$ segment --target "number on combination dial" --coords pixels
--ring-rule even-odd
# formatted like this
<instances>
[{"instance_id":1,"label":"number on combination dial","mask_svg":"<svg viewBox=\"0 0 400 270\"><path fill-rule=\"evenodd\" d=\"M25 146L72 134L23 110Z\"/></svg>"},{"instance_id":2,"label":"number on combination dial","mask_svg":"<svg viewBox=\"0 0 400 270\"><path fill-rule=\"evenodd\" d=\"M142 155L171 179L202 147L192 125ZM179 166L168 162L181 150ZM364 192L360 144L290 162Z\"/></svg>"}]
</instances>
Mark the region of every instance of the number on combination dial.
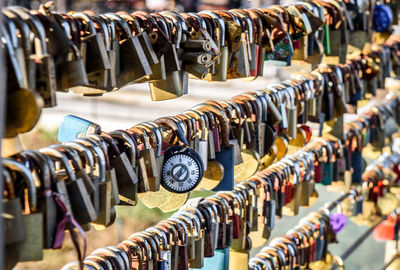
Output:
<instances>
[{"instance_id":1,"label":"number on combination dial","mask_svg":"<svg viewBox=\"0 0 400 270\"><path fill-rule=\"evenodd\" d=\"M200 166L198 162L192 157L188 155L184 154L177 154L173 155L164 161L162 172L162 186L166 189L172 192L177 193L184 193L188 192L192 190L200 183L201 179Z\"/></svg>"}]
</instances>

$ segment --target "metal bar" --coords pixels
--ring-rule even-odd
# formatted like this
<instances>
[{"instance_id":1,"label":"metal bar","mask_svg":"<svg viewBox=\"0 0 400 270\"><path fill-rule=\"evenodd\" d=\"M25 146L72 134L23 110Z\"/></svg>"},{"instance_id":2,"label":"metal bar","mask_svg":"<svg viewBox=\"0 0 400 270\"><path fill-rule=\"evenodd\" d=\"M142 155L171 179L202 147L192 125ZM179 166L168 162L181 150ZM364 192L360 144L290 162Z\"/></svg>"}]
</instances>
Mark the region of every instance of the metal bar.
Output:
<instances>
[{"instance_id":1,"label":"metal bar","mask_svg":"<svg viewBox=\"0 0 400 270\"><path fill-rule=\"evenodd\" d=\"M349 248L344 251L340 257L343 261L347 258L362 244L378 225L382 223L386 218L388 216L383 216L379 222L373 226L371 227L362 234ZM340 266L335 263L334 263L330 270L333 270Z\"/></svg>"},{"instance_id":2,"label":"metal bar","mask_svg":"<svg viewBox=\"0 0 400 270\"><path fill-rule=\"evenodd\" d=\"M396 259L400 257L400 253L398 253L394 256L393 256L391 260L383 266L382 270L384 270L388 268Z\"/></svg>"},{"instance_id":3,"label":"metal bar","mask_svg":"<svg viewBox=\"0 0 400 270\"><path fill-rule=\"evenodd\" d=\"M349 192L344 194L336 200L332 202L330 202L327 206L323 207L322 211L323 210L328 210L330 212L336 208L342 201L351 196L355 196L353 195L355 194L353 190L352 190Z\"/></svg>"}]
</instances>

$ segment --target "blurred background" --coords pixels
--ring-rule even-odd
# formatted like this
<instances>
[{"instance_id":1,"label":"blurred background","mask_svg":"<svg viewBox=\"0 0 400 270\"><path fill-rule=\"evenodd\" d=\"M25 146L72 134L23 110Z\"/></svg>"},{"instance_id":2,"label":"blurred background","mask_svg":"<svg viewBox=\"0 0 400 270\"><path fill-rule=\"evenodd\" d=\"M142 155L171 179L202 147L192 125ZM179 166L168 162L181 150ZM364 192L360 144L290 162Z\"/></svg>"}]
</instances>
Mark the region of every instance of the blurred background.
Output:
<instances>
[{"instance_id":1,"label":"blurred background","mask_svg":"<svg viewBox=\"0 0 400 270\"><path fill-rule=\"evenodd\" d=\"M139 122L153 120L159 117L176 114L206 100L221 100L230 98L242 92L264 88L267 84L289 78L290 74L283 68L278 68L266 65L264 69L264 77L260 77L252 82L245 82L239 79L221 83L196 80L189 80L189 94L173 100L155 102L151 101L148 84L136 84L103 96L90 98L70 93L57 93L58 107L43 110L40 122L34 130L22 136L22 141L24 149L36 149L57 142L57 130L65 115L72 114L88 119L97 123L106 131L128 128ZM171 9L181 12L189 12L207 9L222 9L260 7L276 4L283 4L291 1L261 0L248 1L244 0L139 0L101 1L88 0L84 1L64 0L56 0L57 11L84 10L89 9L102 13L122 10L127 11L141 10L156 11ZM118 217L115 224L103 231L97 231L93 229L87 233L88 254L98 247L113 245L127 238L133 233L144 229L155 224L162 219L169 217L173 213L164 213L156 209L148 209L139 203L136 207L118 208ZM346 269L355 270L373 270L380 269L384 263L385 244L376 242L370 237L345 263ZM31 263L20 263L14 268L18 270L33 269L49 270L54 269L59 269L65 264L76 259L76 253L67 233L62 250L45 250L43 261ZM317 210L327 202L334 200L340 196L339 192L327 191L325 187L318 187L319 201L311 208L301 210L297 217L285 217L277 222L272 237L282 235L295 226L306 213ZM329 249L335 255L340 255L354 240L366 230L367 226L360 226L350 221L347 226L338 236L339 244L332 244ZM7 0L5 5L18 5L33 9L37 8L42 1L16 0ZM256 253L259 249L253 249L252 254Z\"/></svg>"}]
</instances>

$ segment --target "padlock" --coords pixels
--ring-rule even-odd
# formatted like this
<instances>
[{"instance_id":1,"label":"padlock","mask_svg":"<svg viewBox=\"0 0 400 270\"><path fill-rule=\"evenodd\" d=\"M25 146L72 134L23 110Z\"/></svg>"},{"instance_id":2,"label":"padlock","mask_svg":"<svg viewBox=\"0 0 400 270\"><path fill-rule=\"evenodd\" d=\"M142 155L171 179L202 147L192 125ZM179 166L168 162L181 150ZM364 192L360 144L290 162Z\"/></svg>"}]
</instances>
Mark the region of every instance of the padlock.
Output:
<instances>
[{"instance_id":1,"label":"padlock","mask_svg":"<svg viewBox=\"0 0 400 270\"><path fill-rule=\"evenodd\" d=\"M19 19L15 13L13 13L9 10L5 9L3 12L6 24L4 25L2 30L5 34L3 35L6 41L6 51L8 52L10 64L8 65L13 67L14 71L8 72L8 76L12 76L12 80L8 79L14 83L17 82L19 87L28 89L32 84L29 84L29 80L26 67L27 63L27 59L25 57L26 53L30 54L28 50L30 46L26 39L26 34L29 34L29 28L24 21ZM17 38L17 34L17 29L20 33L22 38ZM26 29L26 33L25 32L23 29ZM16 72L19 70L21 72Z\"/></svg>"},{"instance_id":2,"label":"padlock","mask_svg":"<svg viewBox=\"0 0 400 270\"><path fill-rule=\"evenodd\" d=\"M66 186L68 192L68 196L73 199L70 200L72 211L75 218L80 224L86 224L96 219L97 215L96 211L91 201L87 190L83 182L82 178L77 178L70 165L67 156L62 152L54 148L47 147L40 149L41 152L46 154L52 157L52 158L60 161L66 174L67 182ZM66 176L61 176L62 178Z\"/></svg>"},{"instance_id":3,"label":"padlock","mask_svg":"<svg viewBox=\"0 0 400 270\"><path fill-rule=\"evenodd\" d=\"M102 153L101 157L104 157L105 163L105 177L107 186L109 182L111 186L111 198L112 198L111 202L112 206L120 204L119 192L116 173L115 168L110 165L110 160L108 152L108 147L106 143L103 138L96 134L92 134L87 137L81 142L86 143L88 143L85 141L89 141L89 142L92 146L93 144L99 147ZM115 212L113 206L111 209L111 220L115 219ZM79 138L78 141L82 141Z\"/></svg>"},{"instance_id":4,"label":"padlock","mask_svg":"<svg viewBox=\"0 0 400 270\"><path fill-rule=\"evenodd\" d=\"M145 174L146 178L141 180L147 180L149 191L158 191L160 187L160 172L157 166L154 148L152 148L150 142L148 134L145 128L134 127L129 130L142 136L141 138L144 148L139 152L140 158L143 158L144 166L140 169L142 169L142 174ZM153 140L154 143L157 142Z\"/></svg>"},{"instance_id":5,"label":"padlock","mask_svg":"<svg viewBox=\"0 0 400 270\"><path fill-rule=\"evenodd\" d=\"M123 86L141 79L148 75L151 75L152 73L149 62L147 59L138 36L133 36L128 24L124 19L115 14L106 14L110 19L114 21L120 34L119 36L120 44L120 71L117 75L117 83L119 87Z\"/></svg>"},{"instance_id":6,"label":"padlock","mask_svg":"<svg viewBox=\"0 0 400 270\"><path fill-rule=\"evenodd\" d=\"M10 172L4 168L3 171L3 177L5 184L5 190L7 190L8 200L3 199L3 207L4 214L3 221L5 241L5 247L8 247L5 251L5 260L4 265L5 269L11 269L17 264L19 259L18 252L18 243L26 240L25 230L22 218L22 210L20 202L20 199L15 197L13 181Z\"/></svg>"},{"instance_id":7,"label":"padlock","mask_svg":"<svg viewBox=\"0 0 400 270\"><path fill-rule=\"evenodd\" d=\"M3 159L3 164L6 168L14 170L17 174L18 178L15 179L14 182L23 181L25 185L26 191L25 199L27 202L22 218L25 230L26 240L23 242L18 244L18 251L19 261L35 261L42 260L43 256L43 215L37 208L37 190L31 173L27 167L20 163L13 160Z\"/></svg>"},{"instance_id":8,"label":"padlock","mask_svg":"<svg viewBox=\"0 0 400 270\"><path fill-rule=\"evenodd\" d=\"M3 215L4 228L5 244L8 245L24 242L26 239L25 229L22 217L22 209L20 199L15 197L15 190L13 180L9 170L4 168L3 175L5 185L5 189L7 192L7 199L3 199L3 204L5 217Z\"/></svg>"},{"instance_id":9,"label":"padlock","mask_svg":"<svg viewBox=\"0 0 400 270\"><path fill-rule=\"evenodd\" d=\"M150 90L151 96L153 101L166 100L176 98L182 95L182 83L179 71L174 71L169 74L166 75L166 79L164 80L159 80L152 82L149 83Z\"/></svg>"},{"instance_id":10,"label":"padlock","mask_svg":"<svg viewBox=\"0 0 400 270\"><path fill-rule=\"evenodd\" d=\"M28 72L33 72L36 77L36 83L34 89L43 97L44 107L53 107L57 105L56 100L55 91L57 90L56 75L54 60L53 56L49 54L48 49L46 42L46 31L42 23L34 16L30 14L28 10L18 7L12 7L10 10L15 13L23 20L27 21L32 31L35 35L38 43L34 44L35 50L35 54L28 56L33 60L35 64L35 70L28 70Z\"/></svg>"},{"instance_id":11,"label":"padlock","mask_svg":"<svg viewBox=\"0 0 400 270\"><path fill-rule=\"evenodd\" d=\"M8 52L12 52L9 54L10 63L9 67L8 78L12 80L8 83L9 89L7 92L7 103L6 116L7 114L5 129L5 137L13 137L20 133L29 132L37 122L40 116L43 105L44 107L43 98L34 90L37 86L32 83L31 88L24 88L26 83L24 83L23 79L28 77L23 71L16 62L16 55L12 53L13 51L11 38L6 29L3 29L6 42L6 46ZM9 16L13 16L22 23L29 35L29 28L26 23L13 12L9 11ZM30 59L29 62L32 68L31 73L35 73L35 67ZM31 42L28 38L25 42L27 47L31 47ZM12 79L12 74L16 75L21 79L17 80ZM40 55L40 44L36 42L38 49L37 53ZM43 26L39 23L39 28L43 30ZM31 29L37 34L36 28ZM31 52L29 50L26 54ZM43 36L38 36L39 38Z\"/></svg>"},{"instance_id":12,"label":"padlock","mask_svg":"<svg viewBox=\"0 0 400 270\"><path fill-rule=\"evenodd\" d=\"M136 205L137 201L138 185L138 179L136 174L133 169L132 164L129 160L126 153L120 151L113 138L108 134L103 132L101 137L108 145L108 153L110 164L110 168L114 168L117 180L118 187L119 193L120 204L125 205Z\"/></svg>"},{"instance_id":13,"label":"padlock","mask_svg":"<svg viewBox=\"0 0 400 270\"><path fill-rule=\"evenodd\" d=\"M112 91L113 87L109 85L109 78L108 78L111 67L109 56L106 47L105 40L109 41L108 31L104 32L105 39L102 38L100 33L96 30L93 20L86 14L80 12L71 14L74 18L80 20L87 25L87 34L82 37L82 41L79 49L85 63L85 67L89 83L87 86L82 86L72 87L70 90L76 93L80 93L86 95L98 95L108 91Z\"/></svg>"},{"instance_id":14,"label":"padlock","mask_svg":"<svg viewBox=\"0 0 400 270\"><path fill-rule=\"evenodd\" d=\"M98 183L97 191L92 196L92 202L93 200L93 196L98 196L97 201L98 199L98 215L96 219L92 223L93 227L97 230L104 228L109 225L112 221L111 213L112 211L112 207L111 203L112 199L111 190L111 181L107 181L105 175L106 175L105 160L104 154L102 150L94 143L88 140L81 139L74 142L72 142L81 145L89 150L93 156L96 167L92 167L94 171L96 168L96 173L91 176L94 181Z\"/></svg>"},{"instance_id":15,"label":"padlock","mask_svg":"<svg viewBox=\"0 0 400 270\"><path fill-rule=\"evenodd\" d=\"M43 248L45 249L52 248L55 236L58 219L57 218L57 207L55 199L53 194L52 187L51 169L47 162L45 155L37 151L28 151L21 152L23 156L28 157L33 160L33 164L40 169L41 174L38 174L40 183L42 188L40 189L41 195L38 199L38 206L43 214Z\"/></svg>"},{"instance_id":16,"label":"padlock","mask_svg":"<svg viewBox=\"0 0 400 270\"><path fill-rule=\"evenodd\" d=\"M65 61L57 66L57 87L58 91L66 91L70 88L82 85L83 86L88 85L89 83L86 72L84 64L77 47L72 43L72 51L68 55L68 59L65 59Z\"/></svg>"},{"instance_id":17,"label":"padlock","mask_svg":"<svg viewBox=\"0 0 400 270\"><path fill-rule=\"evenodd\" d=\"M184 114L194 118L199 127L197 131L196 135L198 138L198 142L194 149L196 150L201 157L204 166L204 170L207 171L208 151L208 143L207 139L208 135L208 132L205 119L204 120L204 115L197 111L193 110L188 110L190 111L185 111L185 113ZM199 132L202 135L198 135Z\"/></svg>"},{"instance_id":18,"label":"padlock","mask_svg":"<svg viewBox=\"0 0 400 270\"><path fill-rule=\"evenodd\" d=\"M207 80L218 81L226 81L227 77L227 73L229 58L229 49L226 43L226 23L224 19L220 16L214 12L210 11L202 11L201 13L208 15L215 21L217 27L218 33L217 40L218 38L218 48L220 52L220 56L214 64L215 71L209 74L206 78Z\"/></svg>"},{"instance_id":19,"label":"padlock","mask_svg":"<svg viewBox=\"0 0 400 270\"><path fill-rule=\"evenodd\" d=\"M236 36L233 41L235 45L231 45L238 48L234 51L231 51L230 56L230 62L228 66L227 74L227 79L240 78L250 77L249 57L247 47L248 42L246 39L246 34L242 32L240 35Z\"/></svg>"},{"instance_id":20,"label":"padlock","mask_svg":"<svg viewBox=\"0 0 400 270\"><path fill-rule=\"evenodd\" d=\"M112 20L104 15L99 15L92 11L84 11L84 13L88 14L93 20L95 22L99 25L102 32L103 32L105 45L110 64L110 68L107 73L107 84L109 91L115 90L120 85L117 85L117 75L116 77L117 72L120 72L121 63L120 62L120 45L117 39L117 31L118 31L116 23Z\"/></svg>"}]
</instances>

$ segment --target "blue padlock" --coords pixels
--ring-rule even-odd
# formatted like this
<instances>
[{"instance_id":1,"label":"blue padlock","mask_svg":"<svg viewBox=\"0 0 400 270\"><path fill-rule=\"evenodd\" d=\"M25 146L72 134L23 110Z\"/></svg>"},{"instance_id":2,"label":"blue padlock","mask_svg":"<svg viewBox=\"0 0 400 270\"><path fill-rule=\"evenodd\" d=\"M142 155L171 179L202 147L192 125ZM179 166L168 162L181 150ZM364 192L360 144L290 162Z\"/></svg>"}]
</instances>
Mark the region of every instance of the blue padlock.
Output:
<instances>
[{"instance_id":1,"label":"blue padlock","mask_svg":"<svg viewBox=\"0 0 400 270\"><path fill-rule=\"evenodd\" d=\"M333 176L333 172L332 163L324 163L323 170L323 177L321 183L321 184L326 185L330 185L332 182Z\"/></svg>"},{"instance_id":2,"label":"blue padlock","mask_svg":"<svg viewBox=\"0 0 400 270\"><path fill-rule=\"evenodd\" d=\"M214 191L230 191L234 189L234 148L231 144L229 147L222 148L220 152L216 152L216 160L223 166L224 170L224 174L223 178L220 182L213 190Z\"/></svg>"},{"instance_id":3,"label":"blue padlock","mask_svg":"<svg viewBox=\"0 0 400 270\"><path fill-rule=\"evenodd\" d=\"M387 31L392 24L393 20L393 14L391 9L386 5L382 3L376 3L374 7L373 16L373 29L378 32L383 32Z\"/></svg>"},{"instance_id":4,"label":"blue padlock","mask_svg":"<svg viewBox=\"0 0 400 270\"><path fill-rule=\"evenodd\" d=\"M228 270L229 268L229 247L228 247L224 249L216 249L213 257L205 258L204 259L204 266L199 269L204 270ZM195 268L191 268L189 269L193 269Z\"/></svg>"},{"instance_id":5,"label":"blue padlock","mask_svg":"<svg viewBox=\"0 0 400 270\"><path fill-rule=\"evenodd\" d=\"M224 264L225 268L224 269L228 270L229 268L229 261L230 247L226 247L225 249L218 249L214 252L220 252L224 254Z\"/></svg>"},{"instance_id":6,"label":"blue padlock","mask_svg":"<svg viewBox=\"0 0 400 270\"><path fill-rule=\"evenodd\" d=\"M356 105L357 105L357 101L361 100L362 96L361 98L361 91L356 91L355 93L350 95L350 100L349 104Z\"/></svg>"},{"instance_id":7,"label":"blue padlock","mask_svg":"<svg viewBox=\"0 0 400 270\"><path fill-rule=\"evenodd\" d=\"M362 156L361 152L357 151L353 151L351 157L351 165L353 169L352 178L352 183L355 184L360 183L362 182L363 164L362 160Z\"/></svg>"},{"instance_id":8,"label":"blue padlock","mask_svg":"<svg viewBox=\"0 0 400 270\"><path fill-rule=\"evenodd\" d=\"M289 34L287 34L287 35L275 44L274 45L275 47L273 52L270 52L265 54L265 58L264 60L270 64L278 66L290 66L291 64L291 60L294 53L294 51L291 45L292 42Z\"/></svg>"},{"instance_id":9,"label":"blue padlock","mask_svg":"<svg viewBox=\"0 0 400 270\"><path fill-rule=\"evenodd\" d=\"M64 120L60 126L58 132L58 141L62 143L68 141L70 141L77 138L86 136L90 134L100 134L101 130L100 125L85 119L72 115L68 115L64 117Z\"/></svg>"}]
</instances>

